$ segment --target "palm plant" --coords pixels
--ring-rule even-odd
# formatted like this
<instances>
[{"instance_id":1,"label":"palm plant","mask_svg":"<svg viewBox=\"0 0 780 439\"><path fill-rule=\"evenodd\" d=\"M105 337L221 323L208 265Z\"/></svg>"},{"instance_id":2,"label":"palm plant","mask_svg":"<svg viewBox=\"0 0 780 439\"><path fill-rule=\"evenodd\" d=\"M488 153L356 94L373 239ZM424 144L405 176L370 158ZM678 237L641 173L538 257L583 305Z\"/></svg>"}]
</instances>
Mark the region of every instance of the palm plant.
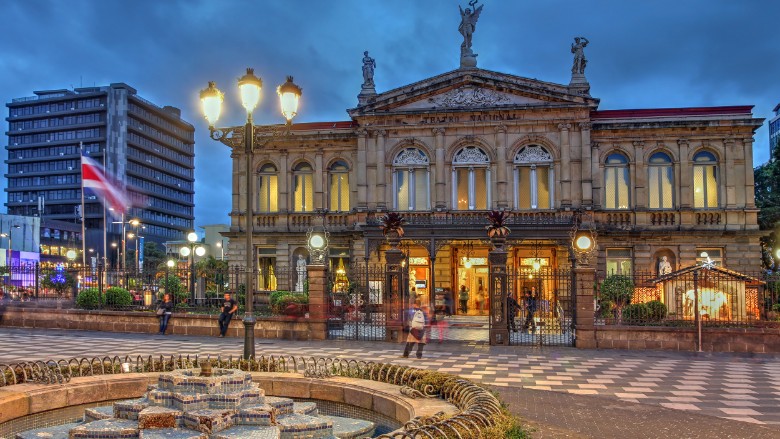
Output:
<instances>
[{"instance_id":1,"label":"palm plant","mask_svg":"<svg viewBox=\"0 0 780 439\"><path fill-rule=\"evenodd\" d=\"M506 226L506 222L510 216L509 212L503 211L494 211L496 210L488 212L487 217L490 223L491 224L485 227L489 238L504 238L510 234L511 230Z\"/></svg>"},{"instance_id":2,"label":"palm plant","mask_svg":"<svg viewBox=\"0 0 780 439\"><path fill-rule=\"evenodd\" d=\"M405 219L399 213L393 212L389 212L384 216L382 217L380 227L383 231L383 235L386 236L390 233L396 233L399 237L403 237L404 234L403 225L405 223Z\"/></svg>"}]
</instances>

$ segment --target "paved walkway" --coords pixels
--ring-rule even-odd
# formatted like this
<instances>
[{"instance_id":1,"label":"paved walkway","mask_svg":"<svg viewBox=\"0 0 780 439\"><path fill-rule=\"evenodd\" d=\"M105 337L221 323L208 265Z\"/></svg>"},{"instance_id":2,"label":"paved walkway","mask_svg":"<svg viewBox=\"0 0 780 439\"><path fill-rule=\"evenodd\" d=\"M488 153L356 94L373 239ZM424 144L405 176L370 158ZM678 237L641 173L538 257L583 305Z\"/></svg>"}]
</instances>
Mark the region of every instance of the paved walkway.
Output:
<instances>
[{"instance_id":1,"label":"paved walkway","mask_svg":"<svg viewBox=\"0 0 780 439\"><path fill-rule=\"evenodd\" d=\"M704 354L645 351L580 350L569 348L490 347L480 343L463 344L449 343L427 345L423 360L400 358L401 345L381 342L352 342L346 341L300 342L257 340L257 354L272 354L339 357L412 365L456 374L495 387L515 412L537 427L536 437L660 437L681 438L716 437L747 438L780 437L780 358L775 356L753 356L725 354ZM0 363L39 359L113 355L187 354L240 356L242 351L242 339L105 333L100 332L12 329L0 330Z\"/></svg>"}]
</instances>

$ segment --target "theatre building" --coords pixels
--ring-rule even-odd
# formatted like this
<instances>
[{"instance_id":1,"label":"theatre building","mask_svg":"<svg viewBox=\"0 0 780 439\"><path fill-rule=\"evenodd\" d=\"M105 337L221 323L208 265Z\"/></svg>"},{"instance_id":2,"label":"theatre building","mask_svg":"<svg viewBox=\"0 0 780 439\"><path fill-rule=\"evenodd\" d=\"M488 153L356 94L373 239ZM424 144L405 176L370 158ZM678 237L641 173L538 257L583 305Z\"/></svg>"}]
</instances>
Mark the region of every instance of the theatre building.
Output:
<instances>
[{"instance_id":1,"label":"theatre building","mask_svg":"<svg viewBox=\"0 0 780 439\"><path fill-rule=\"evenodd\" d=\"M253 252L256 256L258 290L293 288L289 279L277 279L273 273L292 273L299 255L308 258L307 231L327 230L331 272L348 273L351 267L383 263L386 244L378 225L385 212L400 212L406 220L401 246L410 269L409 286L425 302L433 303L436 291L458 291L463 285L470 292L466 314L487 313L487 304L480 306L480 289L487 290L489 240L485 232L488 210L509 210L508 272L518 274L571 268L570 245L575 211L591 217L598 247L593 261L598 273L656 272L664 255L673 270L695 264L704 254L717 264L742 272L758 271L760 251L752 169L754 132L764 121L753 116L751 106L627 109L602 109L583 74L573 75L572 83L564 85L471 67L462 68L383 92L374 92L372 76L363 86L357 107L348 110L349 120L294 124L292 135L254 153L252 160L256 195L252 209ZM245 258L244 151L237 147L233 152L233 197L230 232L232 264L242 265ZM535 282L515 286L551 291L558 287ZM346 288L349 281L342 279L330 288Z\"/></svg>"}]
</instances>

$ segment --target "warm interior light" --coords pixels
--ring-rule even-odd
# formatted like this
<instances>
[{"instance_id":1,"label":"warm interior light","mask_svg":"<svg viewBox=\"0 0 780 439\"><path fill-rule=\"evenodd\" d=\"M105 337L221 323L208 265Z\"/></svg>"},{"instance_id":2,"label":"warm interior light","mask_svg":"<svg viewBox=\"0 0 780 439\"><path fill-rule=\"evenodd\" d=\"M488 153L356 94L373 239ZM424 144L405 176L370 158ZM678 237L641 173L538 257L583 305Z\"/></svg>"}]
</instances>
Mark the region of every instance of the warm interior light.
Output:
<instances>
[{"instance_id":1,"label":"warm interior light","mask_svg":"<svg viewBox=\"0 0 780 439\"><path fill-rule=\"evenodd\" d=\"M200 92L200 96L202 107L202 111L210 126L214 126L219 118L221 110L222 103L224 99L223 93L217 89L214 81L209 81L208 87Z\"/></svg>"},{"instance_id":2,"label":"warm interior light","mask_svg":"<svg viewBox=\"0 0 780 439\"><path fill-rule=\"evenodd\" d=\"M239 79L238 83L241 97L242 105L248 113L252 113L259 103L260 99L260 93L262 86L262 80L254 75L254 69L250 68L247 68L246 74Z\"/></svg>"},{"instance_id":3,"label":"warm interior light","mask_svg":"<svg viewBox=\"0 0 780 439\"><path fill-rule=\"evenodd\" d=\"M706 258L708 257L708 253L706 252L702 252L700 255L701 258Z\"/></svg>"},{"instance_id":4,"label":"warm interior light","mask_svg":"<svg viewBox=\"0 0 780 439\"><path fill-rule=\"evenodd\" d=\"M181 247L179 251L179 253L182 255L180 256L186 257L190 255L190 249L187 247Z\"/></svg>"},{"instance_id":5,"label":"warm interior light","mask_svg":"<svg viewBox=\"0 0 780 439\"><path fill-rule=\"evenodd\" d=\"M286 120L289 122L297 115L299 102L300 97L302 93L302 89L293 82L293 76L288 76L286 82L276 89L280 99L281 111Z\"/></svg>"},{"instance_id":6,"label":"warm interior light","mask_svg":"<svg viewBox=\"0 0 780 439\"><path fill-rule=\"evenodd\" d=\"M318 249L319 249L323 248L325 244L324 239L321 235L312 235L309 240L309 244L311 248Z\"/></svg>"},{"instance_id":7,"label":"warm interior light","mask_svg":"<svg viewBox=\"0 0 780 439\"><path fill-rule=\"evenodd\" d=\"M470 259L466 259L465 264L464 262L464 267L468 269L472 267L472 263Z\"/></svg>"},{"instance_id":8,"label":"warm interior light","mask_svg":"<svg viewBox=\"0 0 780 439\"><path fill-rule=\"evenodd\" d=\"M541 263L539 259L537 259L533 262L532 266L535 271L539 271L541 267Z\"/></svg>"},{"instance_id":9,"label":"warm interior light","mask_svg":"<svg viewBox=\"0 0 780 439\"><path fill-rule=\"evenodd\" d=\"M195 242L198 240L198 236L197 233L193 232L190 232L187 236L187 240L190 242Z\"/></svg>"},{"instance_id":10,"label":"warm interior light","mask_svg":"<svg viewBox=\"0 0 780 439\"><path fill-rule=\"evenodd\" d=\"M75 259L76 257L76 252L73 250L68 250L66 253L66 257L71 260Z\"/></svg>"},{"instance_id":11,"label":"warm interior light","mask_svg":"<svg viewBox=\"0 0 780 439\"><path fill-rule=\"evenodd\" d=\"M168 260L167 263L166 263L169 268L172 268L175 264L176 263L172 260Z\"/></svg>"},{"instance_id":12,"label":"warm interior light","mask_svg":"<svg viewBox=\"0 0 780 439\"><path fill-rule=\"evenodd\" d=\"M204 256L206 252L206 251L205 247L200 246L195 248L195 254L200 257Z\"/></svg>"},{"instance_id":13,"label":"warm interior light","mask_svg":"<svg viewBox=\"0 0 780 439\"><path fill-rule=\"evenodd\" d=\"M577 238L575 243L577 247L581 250L589 250L592 244L592 241L590 237L583 235Z\"/></svg>"},{"instance_id":14,"label":"warm interior light","mask_svg":"<svg viewBox=\"0 0 780 439\"><path fill-rule=\"evenodd\" d=\"M779 248L776 252L776 255L779 260L780 258L780 250Z\"/></svg>"}]
</instances>

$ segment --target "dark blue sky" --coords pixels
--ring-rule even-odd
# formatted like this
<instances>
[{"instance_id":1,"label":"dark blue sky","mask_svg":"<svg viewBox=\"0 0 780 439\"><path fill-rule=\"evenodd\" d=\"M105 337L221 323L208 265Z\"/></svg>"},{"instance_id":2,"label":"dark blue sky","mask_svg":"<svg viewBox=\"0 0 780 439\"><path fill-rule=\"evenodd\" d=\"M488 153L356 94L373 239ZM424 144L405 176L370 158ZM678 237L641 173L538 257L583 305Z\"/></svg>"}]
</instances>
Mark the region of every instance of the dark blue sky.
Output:
<instances>
[{"instance_id":1,"label":"dark blue sky","mask_svg":"<svg viewBox=\"0 0 780 439\"><path fill-rule=\"evenodd\" d=\"M376 85L379 93L457 68L460 42L458 0L342 0L330 2L315 0L255 1L223 0L93 0L44 1L40 0L2 1L0 52L0 101L31 95L34 90L67 88L125 82L138 89L139 95L160 105L180 106L183 117L196 127L196 225L229 222L231 165L227 148L208 138L208 130L199 110L197 92L213 79L225 93L228 105L221 120L222 125L242 124L243 118L235 83L246 67L254 67L265 84L262 103L254 118L257 123L281 122L274 90L290 74L305 91L297 122L347 120L345 109L355 106L362 81L361 60L364 49L377 60ZM754 116L768 118L780 98L780 40L777 33L780 5L778 1L691 0L507 1L487 0L472 43L481 68L564 84L569 82L572 56L569 50L573 37L583 35L591 41L586 51L591 94L601 99L601 109L732 105L755 105ZM768 160L768 132L766 124L756 134L755 165Z\"/></svg>"}]
</instances>

